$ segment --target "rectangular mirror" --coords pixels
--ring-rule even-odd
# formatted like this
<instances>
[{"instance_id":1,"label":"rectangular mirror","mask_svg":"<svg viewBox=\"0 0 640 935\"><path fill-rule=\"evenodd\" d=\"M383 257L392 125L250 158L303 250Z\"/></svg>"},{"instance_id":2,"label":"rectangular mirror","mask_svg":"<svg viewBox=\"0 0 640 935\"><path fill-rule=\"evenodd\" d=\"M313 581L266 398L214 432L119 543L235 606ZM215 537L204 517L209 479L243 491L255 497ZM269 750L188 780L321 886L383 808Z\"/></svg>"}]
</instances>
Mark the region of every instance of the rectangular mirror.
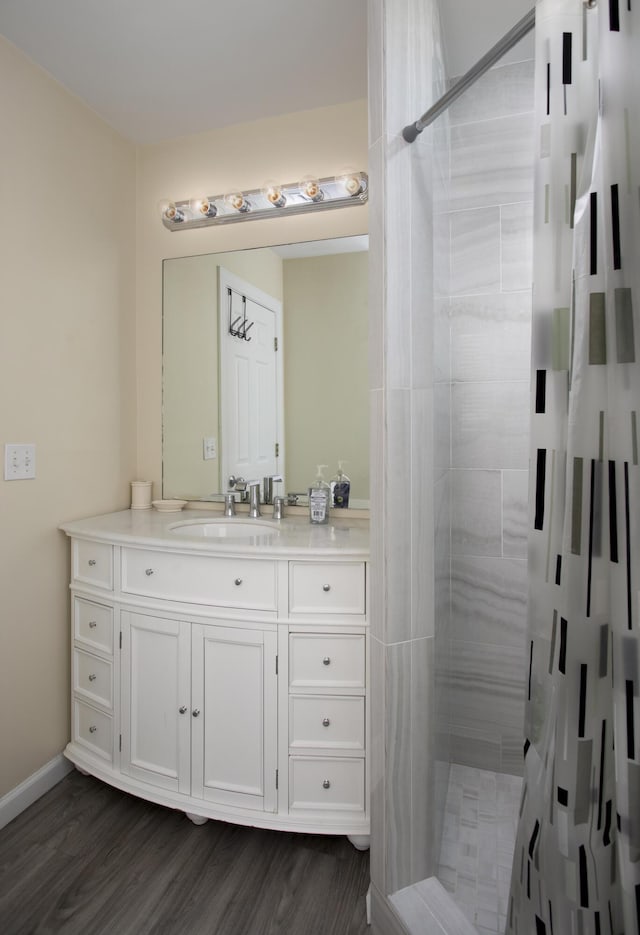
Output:
<instances>
[{"instance_id":1,"label":"rectangular mirror","mask_svg":"<svg viewBox=\"0 0 640 935\"><path fill-rule=\"evenodd\" d=\"M368 328L367 295L368 237L361 236L164 260L163 271L163 497L196 500L217 499L228 487L228 476L246 464L248 473L282 473L284 480L275 493L305 492L315 479L317 464L324 464L327 482L336 474L339 459L351 481L350 507L369 507ZM274 343L274 353L280 355L267 393L263 369L248 377L249 359L265 339ZM267 306L280 310L281 320L270 333L258 323L258 310ZM265 418L266 399L273 396L278 409Z\"/></svg>"}]
</instances>

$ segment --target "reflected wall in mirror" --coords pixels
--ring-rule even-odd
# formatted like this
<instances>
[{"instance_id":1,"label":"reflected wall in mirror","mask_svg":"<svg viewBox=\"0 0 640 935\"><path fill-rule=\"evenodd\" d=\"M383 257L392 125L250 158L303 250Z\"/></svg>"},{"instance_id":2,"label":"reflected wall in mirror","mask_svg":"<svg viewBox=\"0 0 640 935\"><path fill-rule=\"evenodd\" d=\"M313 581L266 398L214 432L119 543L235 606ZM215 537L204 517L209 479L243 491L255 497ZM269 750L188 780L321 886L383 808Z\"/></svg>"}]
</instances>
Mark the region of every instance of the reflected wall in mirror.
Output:
<instances>
[{"instance_id":1,"label":"reflected wall in mirror","mask_svg":"<svg viewBox=\"0 0 640 935\"><path fill-rule=\"evenodd\" d=\"M342 459L351 482L350 506L368 506L369 491L367 254L368 238L364 236L164 260L163 268L163 497L202 500L215 498L227 489L227 478L220 475L225 441L222 430L225 394L220 382L220 316L224 327L227 309L218 307L221 268L282 302L283 328L282 344L284 383L284 483L276 493L305 492L315 479L317 464L326 464L325 479L330 480Z\"/></svg>"}]
</instances>

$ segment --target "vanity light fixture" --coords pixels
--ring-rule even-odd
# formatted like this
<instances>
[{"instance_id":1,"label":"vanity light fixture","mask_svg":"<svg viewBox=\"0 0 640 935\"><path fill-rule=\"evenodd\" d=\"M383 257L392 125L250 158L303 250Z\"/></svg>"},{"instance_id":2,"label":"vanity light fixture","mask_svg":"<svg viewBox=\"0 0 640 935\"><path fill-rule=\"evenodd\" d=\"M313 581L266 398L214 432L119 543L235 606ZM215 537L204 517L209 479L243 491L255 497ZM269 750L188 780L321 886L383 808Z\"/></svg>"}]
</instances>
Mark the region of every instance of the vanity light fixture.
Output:
<instances>
[{"instance_id":1,"label":"vanity light fixture","mask_svg":"<svg viewBox=\"0 0 640 935\"><path fill-rule=\"evenodd\" d=\"M161 217L165 227L173 231L246 220L297 214L315 210L324 210L364 204L368 199L368 178L365 172L350 171L339 176L316 179L310 176L303 178L300 182L283 185L270 181L261 189L243 191L234 191L225 195L205 196L198 199L163 203Z\"/></svg>"}]
</instances>

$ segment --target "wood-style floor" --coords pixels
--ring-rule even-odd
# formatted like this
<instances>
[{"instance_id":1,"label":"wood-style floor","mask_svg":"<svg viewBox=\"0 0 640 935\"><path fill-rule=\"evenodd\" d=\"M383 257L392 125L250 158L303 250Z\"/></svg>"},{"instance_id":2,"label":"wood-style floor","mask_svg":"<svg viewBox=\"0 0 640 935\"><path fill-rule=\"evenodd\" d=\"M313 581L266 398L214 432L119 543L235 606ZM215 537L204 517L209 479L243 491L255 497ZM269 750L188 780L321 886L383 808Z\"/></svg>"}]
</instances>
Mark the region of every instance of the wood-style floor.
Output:
<instances>
[{"instance_id":1,"label":"wood-style floor","mask_svg":"<svg viewBox=\"0 0 640 935\"><path fill-rule=\"evenodd\" d=\"M195 827L183 814L139 800L74 771L0 832L0 935L259 935L363 935L367 933L365 899L369 881L368 854L356 851L347 839L261 830L212 821Z\"/></svg>"}]
</instances>

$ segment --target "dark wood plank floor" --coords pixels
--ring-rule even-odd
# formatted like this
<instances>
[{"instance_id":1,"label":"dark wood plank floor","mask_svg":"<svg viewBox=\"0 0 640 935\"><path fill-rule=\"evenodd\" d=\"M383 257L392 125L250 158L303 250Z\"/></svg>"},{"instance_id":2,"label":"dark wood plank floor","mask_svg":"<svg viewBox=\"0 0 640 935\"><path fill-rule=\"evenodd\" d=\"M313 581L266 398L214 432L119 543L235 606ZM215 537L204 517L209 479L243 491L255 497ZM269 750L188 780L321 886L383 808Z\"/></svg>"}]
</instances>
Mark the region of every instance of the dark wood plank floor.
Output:
<instances>
[{"instance_id":1,"label":"dark wood plank floor","mask_svg":"<svg viewBox=\"0 0 640 935\"><path fill-rule=\"evenodd\" d=\"M366 934L365 897L369 881L368 854L356 851L347 839L254 829L213 821L196 827L182 814L129 796L75 771L0 832L0 935L201 935L362 935Z\"/></svg>"}]
</instances>

